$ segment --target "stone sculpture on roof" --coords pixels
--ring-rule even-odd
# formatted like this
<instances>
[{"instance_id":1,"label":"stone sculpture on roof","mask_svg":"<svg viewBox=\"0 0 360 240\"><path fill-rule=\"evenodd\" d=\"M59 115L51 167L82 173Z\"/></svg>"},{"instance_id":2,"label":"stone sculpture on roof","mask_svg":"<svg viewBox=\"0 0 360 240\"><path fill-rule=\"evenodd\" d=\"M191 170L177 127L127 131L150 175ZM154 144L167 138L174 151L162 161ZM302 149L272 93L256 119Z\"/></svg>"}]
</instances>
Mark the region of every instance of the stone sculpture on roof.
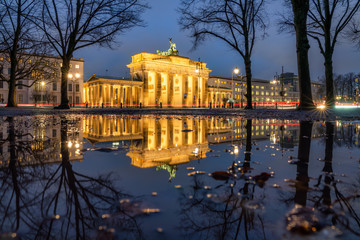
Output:
<instances>
[{"instance_id":1,"label":"stone sculpture on roof","mask_svg":"<svg viewBox=\"0 0 360 240\"><path fill-rule=\"evenodd\" d=\"M170 49L169 47L168 51L163 51L157 50L157 54L159 55L168 56L178 56L179 54L178 50L176 48L176 44L172 42L172 38L169 38L170 45Z\"/></svg>"}]
</instances>

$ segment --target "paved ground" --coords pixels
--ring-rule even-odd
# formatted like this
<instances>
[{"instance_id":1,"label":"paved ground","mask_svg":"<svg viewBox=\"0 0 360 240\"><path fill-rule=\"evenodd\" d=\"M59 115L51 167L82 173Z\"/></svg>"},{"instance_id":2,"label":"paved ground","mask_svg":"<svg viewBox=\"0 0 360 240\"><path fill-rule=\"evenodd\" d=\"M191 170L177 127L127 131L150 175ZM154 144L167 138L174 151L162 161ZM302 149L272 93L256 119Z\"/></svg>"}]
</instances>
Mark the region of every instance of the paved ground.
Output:
<instances>
[{"instance_id":1,"label":"paved ground","mask_svg":"<svg viewBox=\"0 0 360 240\"><path fill-rule=\"evenodd\" d=\"M125 108L121 109L117 108L78 108L66 110L57 110L50 108L20 108L6 108L2 107L0 110L0 116L36 115L49 115L72 114L91 114L110 115L114 114L119 115L134 115L138 116L155 115L159 116L161 115L170 116L175 115L208 116L231 117L239 117L263 119L287 119L310 120L336 120L340 119L345 120L360 120L360 109L337 109L331 112L322 110L310 111L285 110L265 109L248 110L238 109L219 109L197 108L180 109L174 108L159 108L155 109L145 108L140 109L138 108Z\"/></svg>"}]
</instances>

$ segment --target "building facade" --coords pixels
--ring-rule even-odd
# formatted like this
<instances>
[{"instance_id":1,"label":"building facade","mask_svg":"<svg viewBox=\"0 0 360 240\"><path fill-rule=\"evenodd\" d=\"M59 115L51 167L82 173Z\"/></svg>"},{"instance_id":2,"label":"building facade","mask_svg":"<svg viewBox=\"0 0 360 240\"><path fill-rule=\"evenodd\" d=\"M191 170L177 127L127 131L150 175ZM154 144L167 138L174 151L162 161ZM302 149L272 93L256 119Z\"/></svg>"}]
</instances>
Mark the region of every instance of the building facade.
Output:
<instances>
[{"instance_id":1,"label":"building facade","mask_svg":"<svg viewBox=\"0 0 360 240\"><path fill-rule=\"evenodd\" d=\"M83 94L84 96L84 103L86 103L91 107L129 107L133 105L138 105L143 102L143 87L144 83L136 79L130 80L106 76L100 76L92 75L84 84Z\"/></svg>"},{"instance_id":2,"label":"building facade","mask_svg":"<svg viewBox=\"0 0 360 240\"><path fill-rule=\"evenodd\" d=\"M29 72L28 77L17 81L17 84L23 84L32 87L18 86L16 88L16 100L18 105L56 105L60 104L61 98L61 69L62 61L60 57L47 56L43 57L35 56L29 56L24 60L20 59L20 64L23 64L23 69ZM84 59L72 59L70 63L70 68L68 76L68 94L69 104L74 105L82 104L83 97L82 93L83 85ZM3 78L8 79L10 74L10 63L8 58L1 56L0 59L0 74ZM0 104L5 105L7 104L9 87L6 81L0 81ZM34 61L41 61L43 66L41 69L34 68Z\"/></svg>"},{"instance_id":3,"label":"building facade","mask_svg":"<svg viewBox=\"0 0 360 240\"><path fill-rule=\"evenodd\" d=\"M299 92L298 81L295 81L296 77L294 77L292 81L284 81L284 83L277 79L273 80L272 81L252 78L252 100L254 105L261 107L274 107L274 105L295 107L299 102ZM247 87L245 77L234 77L232 78L216 76L210 76L208 83L209 94L208 98L212 101L214 107L222 107L228 104L230 98L234 99L235 105L240 107L246 105L247 100L245 96ZM319 91L322 87L321 83L312 82L312 93L313 99L316 103L320 103L322 100L322 96L319 96Z\"/></svg>"},{"instance_id":4,"label":"building facade","mask_svg":"<svg viewBox=\"0 0 360 240\"><path fill-rule=\"evenodd\" d=\"M143 93L141 101L147 106L154 106L158 105L178 107L200 105L205 107L208 103L207 92L209 74L211 71L206 67L206 63L198 61L194 61L186 57L177 56L171 55L167 56L148 53L140 53L132 56L132 62L128 65L132 79L140 80L144 82Z\"/></svg>"}]
</instances>

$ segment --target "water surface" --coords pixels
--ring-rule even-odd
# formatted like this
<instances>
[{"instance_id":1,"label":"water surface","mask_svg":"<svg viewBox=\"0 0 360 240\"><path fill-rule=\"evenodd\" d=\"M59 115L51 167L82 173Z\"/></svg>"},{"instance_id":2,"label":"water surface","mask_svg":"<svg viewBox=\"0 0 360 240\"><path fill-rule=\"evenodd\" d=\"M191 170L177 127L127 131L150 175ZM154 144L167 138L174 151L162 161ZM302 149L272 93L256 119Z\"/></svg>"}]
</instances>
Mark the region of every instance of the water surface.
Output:
<instances>
[{"instance_id":1,"label":"water surface","mask_svg":"<svg viewBox=\"0 0 360 240\"><path fill-rule=\"evenodd\" d=\"M359 203L359 152L359 136L360 124L356 122L311 122L291 120L200 117L187 116L175 117L149 116L145 117L109 115L77 115L55 116L41 115L28 117L2 117L0 125L0 178L0 226L1 238L16 237L23 239L279 239L314 239L318 238L339 239L357 239L360 234Z\"/></svg>"}]
</instances>

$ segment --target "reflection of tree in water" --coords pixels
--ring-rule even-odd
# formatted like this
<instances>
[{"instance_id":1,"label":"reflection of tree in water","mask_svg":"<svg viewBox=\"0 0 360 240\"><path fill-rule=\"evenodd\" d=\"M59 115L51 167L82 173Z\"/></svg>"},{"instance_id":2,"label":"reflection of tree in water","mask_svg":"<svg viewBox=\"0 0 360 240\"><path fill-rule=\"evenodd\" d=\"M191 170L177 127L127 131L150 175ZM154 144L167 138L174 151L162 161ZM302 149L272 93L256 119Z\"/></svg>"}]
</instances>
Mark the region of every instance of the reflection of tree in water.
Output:
<instances>
[{"instance_id":1,"label":"reflection of tree in water","mask_svg":"<svg viewBox=\"0 0 360 240\"><path fill-rule=\"evenodd\" d=\"M359 148L360 147L360 143L358 141L357 144L354 140L355 137L359 139L359 131L356 123L353 123L338 121L335 129L334 136L335 134L334 141L337 146L345 146L349 148L357 147Z\"/></svg>"},{"instance_id":2,"label":"reflection of tree in water","mask_svg":"<svg viewBox=\"0 0 360 240\"><path fill-rule=\"evenodd\" d=\"M28 225L32 224L32 208L38 203L38 199L36 195L36 191L31 184L40 180L41 170L33 166L25 167L24 166L35 162L40 163L43 159L44 155L41 148L50 148L48 154L54 151L50 145L48 139L40 139L28 131L27 128L35 126L44 127L42 118L34 118L31 120L19 117L7 117L3 125L7 125L8 133L6 137L4 135L0 141L0 145L1 149L8 147L8 154L2 152L2 165L0 171L0 177L1 181L0 190L0 228L1 232L8 231L15 232L19 230L21 221Z\"/></svg>"},{"instance_id":3,"label":"reflection of tree in water","mask_svg":"<svg viewBox=\"0 0 360 240\"><path fill-rule=\"evenodd\" d=\"M336 235L340 232L334 228L329 228L334 225L344 231L348 231L360 237L360 220L355 210L351 204L351 200L360 197L358 194L352 195L348 192L349 196L345 197L341 191L346 191L345 188L341 190L337 186L338 184L334 177L332 165L334 137L334 124L330 122L326 122L325 147L325 154L323 171L313 189L309 184L308 168L311 140L311 136L312 122L300 122L300 133L297 168L297 175L295 183L295 196L293 199L295 206L286 216L287 229L297 233L308 234L320 231L326 227L328 234ZM335 198L332 200L331 190ZM287 199L288 203L291 200Z\"/></svg>"},{"instance_id":4,"label":"reflection of tree in water","mask_svg":"<svg viewBox=\"0 0 360 240\"><path fill-rule=\"evenodd\" d=\"M135 218L138 213L129 203L125 207L118 203L120 198L129 197L115 189L112 183L113 181L110 175L94 177L90 177L73 170L70 160L68 145L68 121L65 117L61 117L61 163L55 166L47 165L28 167L23 166L18 160L22 149L15 146L24 145L21 139L13 139L12 131L16 132L14 124L9 124L10 157L9 166L2 169L1 174L3 181L0 187L1 202L0 206L1 220L0 230L26 233L22 238L29 239L88 239L96 236L94 230L100 229L96 235L108 238L113 236L112 227L128 233L128 237L141 238L141 231Z\"/></svg>"},{"instance_id":5,"label":"reflection of tree in water","mask_svg":"<svg viewBox=\"0 0 360 240\"><path fill-rule=\"evenodd\" d=\"M244 234L245 239L266 239L265 235L263 222L260 213L263 207L261 201L265 196L255 197L255 185L246 174L250 168L251 154L251 134L252 120L247 120L247 136L245 156L245 160L242 167L238 168L237 164L234 162L227 172L216 172L213 173L213 177L219 179L227 180L226 182L217 186L211 190L208 189L200 175L193 175L194 184L191 193L185 193L181 196L180 201L182 209L181 212L181 229L186 235L195 239L231 239L244 238L240 235Z\"/></svg>"}]
</instances>

